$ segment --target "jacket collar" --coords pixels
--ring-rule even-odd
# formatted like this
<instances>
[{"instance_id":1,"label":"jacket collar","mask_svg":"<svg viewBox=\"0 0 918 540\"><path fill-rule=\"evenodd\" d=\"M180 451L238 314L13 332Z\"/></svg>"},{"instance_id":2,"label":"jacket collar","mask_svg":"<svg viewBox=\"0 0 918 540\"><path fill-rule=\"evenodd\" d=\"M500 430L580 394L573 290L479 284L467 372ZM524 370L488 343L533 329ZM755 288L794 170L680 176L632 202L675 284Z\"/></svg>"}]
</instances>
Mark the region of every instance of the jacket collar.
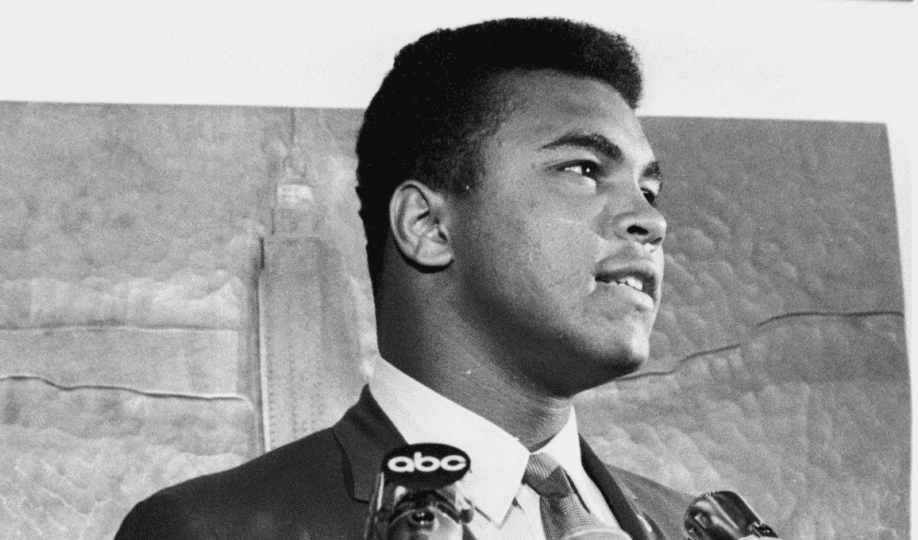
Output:
<instances>
[{"instance_id":1,"label":"jacket collar","mask_svg":"<svg viewBox=\"0 0 918 540\"><path fill-rule=\"evenodd\" d=\"M358 401L331 429L342 448L349 466L344 476L349 476L350 497L356 501L369 502L384 455L391 450L407 443L370 394L369 388L365 385ZM594 453L581 436L580 441L584 469L597 485L622 528L635 540L649 540L654 536L647 521L636 505L635 496L626 486L614 479L605 465Z\"/></svg>"},{"instance_id":2,"label":"jacket collar","mask_svg":"<svg viewBox=\"0 0 918 540\"><path fill-rule=\"evenodd\" d=\"M391 450L407 443L370 394L368 386L364 386L358 401L332 428L334 434L342 448L349 465L351 499L368 503L381 467L383 457Z\"/></svg>"}]
</instances>

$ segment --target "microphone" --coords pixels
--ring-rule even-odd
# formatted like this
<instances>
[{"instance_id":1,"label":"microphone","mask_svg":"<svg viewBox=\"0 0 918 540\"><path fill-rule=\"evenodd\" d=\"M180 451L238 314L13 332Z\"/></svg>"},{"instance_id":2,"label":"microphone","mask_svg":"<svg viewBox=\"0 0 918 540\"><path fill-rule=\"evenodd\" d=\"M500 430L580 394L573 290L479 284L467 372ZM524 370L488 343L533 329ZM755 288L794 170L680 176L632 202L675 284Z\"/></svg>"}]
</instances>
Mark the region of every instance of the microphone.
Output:
<instances>
[{"instance_id":1,"label":"microphone","mask_svg":"<svg viewBox=\"0 0 918 540\"><path fill-rule=\"evenodd\" d=\"M462 479L470 469L470 458L464 451L448 445L432 443L423 443L398 447L384 457L370 504L370 509L365 534L365 540L462 540L466 531L465 525L471 521L474 514L474 507L463 492Z\"/></svg>"},{"instance_id":2,"label":"microphone","mask_svg":"<svg viewBox=\"0 0 918 540\"><path fill-rule=\"evenodd\" d=\"M687 540L745 540L757 538L779 538L773 529L761 520L742 497L732 491L717 491L703 494L695 499L690 505L684 517L684 527Z\"/></svg>"}]
</instances>

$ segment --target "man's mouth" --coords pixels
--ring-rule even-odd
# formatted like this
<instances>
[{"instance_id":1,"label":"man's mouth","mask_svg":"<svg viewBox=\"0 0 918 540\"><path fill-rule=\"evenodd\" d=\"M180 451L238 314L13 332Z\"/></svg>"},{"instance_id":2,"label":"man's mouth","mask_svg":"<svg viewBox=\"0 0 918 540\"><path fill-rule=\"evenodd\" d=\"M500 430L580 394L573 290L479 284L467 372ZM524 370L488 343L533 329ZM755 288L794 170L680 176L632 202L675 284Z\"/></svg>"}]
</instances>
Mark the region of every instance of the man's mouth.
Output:
<instances>
[{"instance_id":1,"label":"man's mouth","mask_svg":"<svg viewBox=\"0 0 918 540\"><path fill-rule=\"evenodd\" d=\"M644 289L644 282L636 276L627 276L613 280L616 284L630 287L642 293Z\"/></svg>"},{"instance_id":2,"label":"man's mouth","mask_svg":"<svg viewBox=\"0 0 918 540\"><path fill-rule=\"evenodd\" d=\"M655 268L648 264L640 263L641 264L629 265L624 267L602 270L596 274L596 280L601 283L629 288L649 296L655 303L656 297L656 293L657 281Z\"/></svg>"}]
</instances>

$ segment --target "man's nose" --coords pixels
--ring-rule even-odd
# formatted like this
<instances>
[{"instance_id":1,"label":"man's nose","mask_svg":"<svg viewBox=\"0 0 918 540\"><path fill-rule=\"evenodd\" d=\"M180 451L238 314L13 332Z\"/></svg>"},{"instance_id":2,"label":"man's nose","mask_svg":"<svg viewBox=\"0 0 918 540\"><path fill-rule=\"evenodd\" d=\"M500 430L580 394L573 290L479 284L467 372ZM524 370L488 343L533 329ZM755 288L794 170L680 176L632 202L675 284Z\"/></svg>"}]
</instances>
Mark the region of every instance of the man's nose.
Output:
<instances>
[{"instance_id":1,"label":"man's nose","mask_svg":"<svg viewBox=\"0 0 918 540\"><path fill-rule=\"evenodd\" d=\"M620 198L611 198L605 209L603 236L607 238L616 237L641 244L650 248L657 249L662 245L667 229L667 222L657 208L650 204L642 192L635 195L629 195L625 201Z\"/></svg>"}]
</instances>

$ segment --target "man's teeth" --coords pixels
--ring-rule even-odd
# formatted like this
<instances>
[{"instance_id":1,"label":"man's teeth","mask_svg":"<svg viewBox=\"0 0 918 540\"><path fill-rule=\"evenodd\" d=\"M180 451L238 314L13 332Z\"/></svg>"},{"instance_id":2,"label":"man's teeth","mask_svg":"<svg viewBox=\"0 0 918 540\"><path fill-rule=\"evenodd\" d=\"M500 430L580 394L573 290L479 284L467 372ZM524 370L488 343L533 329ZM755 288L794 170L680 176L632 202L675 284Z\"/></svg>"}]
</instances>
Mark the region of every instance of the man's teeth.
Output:
<instances>
[{"instance_id":1,"label":"man's teeth","mask_svg":"<svg viewBox=\"0 0 918 540\"><path fill-rule=\"evenodd\" d=\"M643 292L643 285L642 281L637 278L633 276L625 276L627 277L613 280L616 284L629 286L639 291Z\"/></svg>"}]
</instances>

